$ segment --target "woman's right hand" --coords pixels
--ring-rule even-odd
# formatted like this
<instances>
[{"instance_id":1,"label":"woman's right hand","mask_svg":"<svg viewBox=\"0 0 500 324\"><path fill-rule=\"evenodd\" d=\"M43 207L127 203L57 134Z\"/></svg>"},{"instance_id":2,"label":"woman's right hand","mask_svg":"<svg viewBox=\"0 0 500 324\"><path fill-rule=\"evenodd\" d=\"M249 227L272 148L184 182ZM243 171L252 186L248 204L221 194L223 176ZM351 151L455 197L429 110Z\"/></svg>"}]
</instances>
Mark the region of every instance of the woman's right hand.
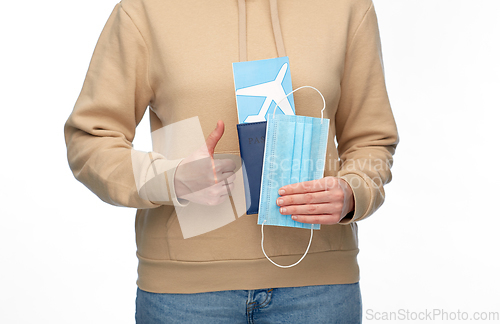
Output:
<instances>
[{"instance_id":1,"label":"woman's right hand","mask_svg":"<svg viewBox=\"0 0 500 324\"><path fill-rule=\"evenodd\" d=\"M176 197L183 199L199 204L206 205L217 205L223 202L228 196L230 192L234 187L235 173L236 165L232 160L228 159L214 160L213 157L215 147L222 136L224 132L224 123L219 119L216 129L208 136L205 144L192 154L184 159L178 166L174 177Z\"/></svg>"}]
</instances>

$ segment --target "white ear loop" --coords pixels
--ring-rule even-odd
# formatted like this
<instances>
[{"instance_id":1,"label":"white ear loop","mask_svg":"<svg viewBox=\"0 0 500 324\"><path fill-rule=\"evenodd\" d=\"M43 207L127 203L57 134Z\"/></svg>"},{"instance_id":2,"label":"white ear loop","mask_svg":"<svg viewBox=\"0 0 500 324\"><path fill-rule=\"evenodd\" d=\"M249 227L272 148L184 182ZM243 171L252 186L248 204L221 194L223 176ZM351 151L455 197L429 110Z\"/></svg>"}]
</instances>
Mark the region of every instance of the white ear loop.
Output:
<instances>
[{"instance_id":1,"label":"white ear loop","mask_svg":"<svg viewBox=\"0 0 500 324\"><path fill-rule=\"evenodd\" d=\"M313 226L311 223L311 233L309 242L307 248L305 252L299 260L293 264L285 266L278 264L269 258L265 251L264 246L264 224L266 221L265 219L261 225L261 248L263 253L268 260L274 265L281 268L290 268L297 265L304 259L308 252L310 248L312 241L314 231ZM276 104L275 109L274 107L273 117L275 117L276 110L280 103L284 100L290 95L296 91L305 88L310 88L316 90L320 95L323 101L323 107L321 111L321 124L323 121L323 113L326 107L326 102L321 92L317 89L311 86L302 86L292 91L288 94Z\"/></svg>"},{"instance_id":2,"label":"white ear loop","mask_svg":"<svg viewBox=\"0 0 500 324\"><path fill-rule=\"evenodd\" d=\"M309 243L305 252L301 258L296 262L293 264L284 266L279 264L278 264L269 258L265 251L264 246L264 224L266 221L265 219L261 225L261 237L262 235L261 244L261 248L266 258L274 265L281 268L290 268L297 265L298 264L304 259L308 252L312 242L313 234L313 226L311 223L311 233Z\"/></svg>"},{"instance_id":3,"label":"white ear loop","mask_svg":"<svg viewBox=\"0 0 500 324\"><path fill-rule=\"evenodd\" d=\"M297 91L304 88L309 88L313 89L319 93L322 99L323 103L323 107L321 111L321 124L323 121L323 111L325 110L326 106L326 102L323 95L322 94L317 88L310 86L302 86L294 90L289 93L282 99L277 103L274 109L273 116L274 118L275 116L276 110L280 103L283 101L290 95L296 91Z\"/></svg>"}]
</instances>

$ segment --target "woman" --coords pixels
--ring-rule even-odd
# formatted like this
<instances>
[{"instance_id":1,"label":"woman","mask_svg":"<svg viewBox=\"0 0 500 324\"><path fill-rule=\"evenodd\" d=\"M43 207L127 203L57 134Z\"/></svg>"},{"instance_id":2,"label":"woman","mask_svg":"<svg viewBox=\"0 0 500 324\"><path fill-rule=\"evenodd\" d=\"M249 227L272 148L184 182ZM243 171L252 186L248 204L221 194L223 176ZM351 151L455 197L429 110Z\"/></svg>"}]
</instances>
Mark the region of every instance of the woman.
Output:
<instances>
[{"instance_id":1,"label":"woman","mask_svg":"<svg viewBox=\"0 0 500 324\"><path fill-rule=\"evenodd\" d=\"M111 204L137 208L136 225L137 255L139 259L136 319L138 323L271 322L361 323L357 235L357 222L373 214L384 201L383 185L390 182L392 159L399 138L386 91L376 16L371 0L329 0L291 1L262 0L248 1L224 0L208 1L122 0L114 9L97 43L81 93L65 126L68 159L75 176L103 200ZM215 153L238 156L237 116L232 69L233 62L273 58L286 54L289 58L294 88L306 85L314 86L324 94L326 102L325 118L331 119L324 179L280 188L281 200L276 201L283 213L300 222L323 224L320 231L316 231L309 253L298 266L287 269L276 268L263 256L260 246L261 235L256 215L241 217L241 212L227 225L184 239L176 209L188 204L203 206L217 204L228 197L228 190L237 190L236 167L229 159L215 160L211 167L190 168L187 155L168 157L157 152L143 153L132 149L135 128L149 105L152 133L196 116L207 141L204 155L209 158ZM309 238L308 230L268 226L266 230L266 252L278 264L292 264L303 254ZM296 115L317 116L321 100L312 90L294 93ZM209 187L212 195L195 195Z\"/></svg>"}]
</instances>

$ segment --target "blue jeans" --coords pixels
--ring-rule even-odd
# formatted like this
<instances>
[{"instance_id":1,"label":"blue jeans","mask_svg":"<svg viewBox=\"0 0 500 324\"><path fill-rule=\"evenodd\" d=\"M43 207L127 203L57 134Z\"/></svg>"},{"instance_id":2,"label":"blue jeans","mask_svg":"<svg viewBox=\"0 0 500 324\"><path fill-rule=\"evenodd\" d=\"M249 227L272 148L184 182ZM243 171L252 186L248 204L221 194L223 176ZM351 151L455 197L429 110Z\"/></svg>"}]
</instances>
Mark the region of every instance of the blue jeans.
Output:
<instances>
[{"instance_id":1,"label":"blue jeans","mask_svg":"<svg viewBox=\"0 0 500 324\"><path fill-rule=\"evenodd\" d=\"M187 323L191 324L206 323L228 323L232 324L243 323L251 324L266 323L328 323L357 324L362 322L362 307L359 283L350 284L262 289L258 290L243 290L225 291L191 294L161 294L146 292L140 289L137 290L136 308L136 323L140 324L173 323Z\"/></svg>"}]
</instances>

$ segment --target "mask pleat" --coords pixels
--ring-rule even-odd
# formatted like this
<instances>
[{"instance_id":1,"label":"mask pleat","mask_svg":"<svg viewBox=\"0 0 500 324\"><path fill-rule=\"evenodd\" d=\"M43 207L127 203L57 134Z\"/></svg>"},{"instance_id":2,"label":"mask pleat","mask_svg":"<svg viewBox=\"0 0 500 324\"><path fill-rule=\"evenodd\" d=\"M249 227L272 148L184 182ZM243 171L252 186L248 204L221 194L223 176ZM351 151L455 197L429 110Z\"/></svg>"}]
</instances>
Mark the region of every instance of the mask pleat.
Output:
<instances>
[{"instance_id":1,"label":"mask pleat","mask_svg":"<svg viewBox=\"0 0 500 324\"><path fill-rule=\"evenodd\" d=\"M329 120L324 119L322 124L320 120L314 120L318 125L314 127L317 133L314 138L317 143L314 147L315 149L314 155L316 159L313 177L316 179L323 177L326 155L327 144L328 136L329 124Z\"/></svg>"},{"instance_id":2,"label":"mask pleat","mask_svg":"<svg viewBox=\"0 0 500 324\"><path fill-rule=\"evenodd\" d=\"M321 121L316 119L317 120L312 120L313 126L312 136L311 151L311 155L318 158L318 154L320 149L319 145L321 133L321 124L317 121ZM318 160L314 161L310 167L310 175L313 179L317 172L318 168L317 163L318 165Z\"/></svg>"},{"instance_id":3,"label":"mask pleat","mask_svg":"<svg viewBox=\"0 0 500 324\"><path fill-rule=\"evenodd\" d=\"M280 215L276 201L279 196L278 191L280 187L290 184L318 179L323 176L329 120L325 118L321 124L321 119L304 116L277 115L273 118L268 118L268 127L266 137L266 147L264 155L265 164L270 166L263 169L259 214L259 225L265 220L267 225L275 225L319 229L320 224L309 224L297 222L291 219L290 215Z\"/></svg>"},{"instance_id":4,"label":"mask pleat","mask_svg":"<svg viewBox=\"0 0 500 324\"><path fill-rule=\"evenodd\" d=\"M277 128L278 124L273 119L269 119L267 127L265 151L264 154L264 164L271 166L267 169L263 168L261 192L260 197L259 217L261 223L264 219L272 226L272 217L279 209L277 205L269 203L270 202L277 198L278 194L274 192L278 192L279 185L276 180L277 166L277 152L275 152L277 138Z\"/></svg>"},{"instance_id":5,"label":"mask pleat","mask_svg":"<svg viewBox=\"0 0 500 324\"><path fill-rule=\"evenodd\" d=\"M283 148L286 153L279 156L286 157L280 163L280 180L282 180L279 186L283 186L294 182L292 178L293 158L295 150L295 143L296 139L295 134L295 119L287 116L280 116L279 120L283 120L278 123L283 125L285 129L281 138L285 139L286 143L279 142L280 147L283 143ZM281 221L277 221L283 225L283 221L287 226L290 226L292 221L290 215L278 215Z\"/></svg>"},{"instance_id":6,"label":"mask pleat","mask_svg":"<svg viewBox=\"0 0 500 324\"><path fill-rule=\"evenodd\" d=\"M303 141L304 143L302 153L302 158L301 177L300 181L302 182L312 180L310 171L311 165L311 155L312 133L312 124L309 119L305 120L304 135Z\"/></svg>"},{"instance_id":7,"label":"mask pleat","mask_svg":"<svg viewBox=\"0 0 500 324\"><path fill-rule=\"evenodd\" d=\"M297 183L301 181L300 179L301 161L303 146L304 129L304 125L303 118L296 118L295 129L295 139L293 157L292 161L291 178L291 183Z\"/></svg>"},{"instance_id":8,"label":"mask pleat","mask_svg":"<svg viewBox=\"0 0 500 324\"><path fill-rule=\"evenodd\" d=\"M293 124L294 132L294 148L292 156L292 163L290 173L290 184L294 184L300 182L301 159L303 147L304 121L303 116L295 116L289 120ZM291 217L286 217L286 226L296 226L297 222L291 219ZM290 123L290 129L292 126Z\"/></svg>"},{"instance_id":9,"label":"mask pleat","mask_svg":"<svg viewBox=\"0 0 500 324\"><path fill-rule=\"evenodd\" d=\"M267 175L269 182L264 194L268 202L274 202L274 203L268 203L265 213L266 224L271 225L276 225L283 224L283 220L290 216L284 216L279 213L279 208L275 203L279 195L278 192L279 188L290 183L290 172L292 165L292 160L291 158L294 147L295 129L289 118L285 115L278 115L274 118L270 118L268 121L273 130L266 137L266 141L269 139L275 143L269 146L266 144L266 151L268 147L273 150L268 153L271 167Z\"/></svg>"},{"instance_id":10,"label":"mask pleat","mask_svg":"<svg viewBox=\"0 0 500 324\"><path fill-rule=\"evenodd\" d=\"M282 158L276 162L280 163L279 164L279 179L280 187L291 183L292 158L294 150L295 134L295 126L293 121L288 118L284 115L280 115L277 129L279 138L284 140L279 141L277 151L281 152L277 155Z\"/></svg>"}]
</instances>

